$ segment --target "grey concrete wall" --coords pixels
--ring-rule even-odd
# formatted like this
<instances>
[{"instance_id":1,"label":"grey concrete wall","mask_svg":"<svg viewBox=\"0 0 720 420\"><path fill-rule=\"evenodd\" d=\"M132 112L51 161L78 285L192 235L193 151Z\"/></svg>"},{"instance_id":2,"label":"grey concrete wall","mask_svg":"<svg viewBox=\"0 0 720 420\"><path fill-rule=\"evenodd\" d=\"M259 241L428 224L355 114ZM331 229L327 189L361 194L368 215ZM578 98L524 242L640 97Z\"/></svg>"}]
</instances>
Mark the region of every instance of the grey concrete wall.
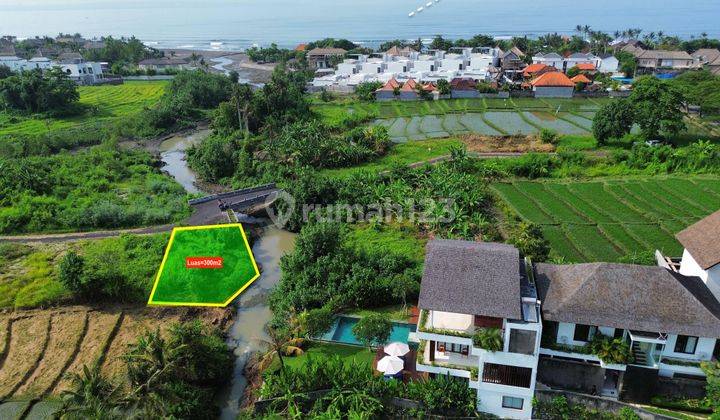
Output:
<instances>
[{"instance_id":1,"label":"grey concrete wall","mask_svg":"<svg viewBox=\"0 0 720 420\"><path fill-rule=\"evenodd\" d=\"M581 362L541 357L538 366L537 381L549 386L572 390L586 393L601 392L604 380L604 369L599 366Z\"/></svg>"},{"instance_id":2,"label":"grey concrete wall","mask_svg":"<svg viewBox=\"0 0 720 420\"><path fill-rule=\"evenodd\" d=\"M454 99L458 99L477 98L480 96L479 92L475 90L452 90L451 93L451 97Z\"/></svg>"},{"instance_id":3,"label":"grey concrete wall","mask_svg":"<svg viewBox=\"0 0 720 420\"><path fill-rule=\"evenodd\" d=\"M673 378L659 377L655 389L655 394L657 395L669 397L696 398L700 399L705 398L706 394L705 388L707 383L705 380L682 378Z\"/></svg>"},{"instance_id":4,"label":"grey concrete wall","mask_svg":"<svg viewBox=\"0 0 720 420\"><path fill-rule=\"evenodd\" d=\"M396 99L396 97L393 92L385 91L379 91L381 92L376 92L376 100L381 101L387 101Z\"/></svg>"},{"instance_id":5,"label":"grey concrete wall","mask_svg":"<svg viewBox=\"0 0 720 420\"><path fill-rule=\"evenodd\" d=\"M574 87L536 87L535 90L535 97L552 98L573 98Z\"/></svg>"},{"instance_id":6,"label":"grey concrete wall","mask_svg":"<svg viewBox=\"0 0 720 420\"><path fill-rule=\"evenodd\" d=\"M410 101L417 100L419 99L419 95L417 93L413 92L400 92L399 99L405 101Z\"/></svg>"}]
</instances>

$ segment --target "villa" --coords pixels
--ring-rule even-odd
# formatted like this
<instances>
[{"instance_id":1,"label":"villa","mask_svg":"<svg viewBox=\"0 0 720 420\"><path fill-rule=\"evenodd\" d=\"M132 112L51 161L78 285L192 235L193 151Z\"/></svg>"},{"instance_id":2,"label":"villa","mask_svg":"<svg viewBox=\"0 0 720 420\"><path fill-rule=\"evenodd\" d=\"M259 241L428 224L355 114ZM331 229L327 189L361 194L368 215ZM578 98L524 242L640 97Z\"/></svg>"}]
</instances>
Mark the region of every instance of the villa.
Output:
<instances>
[{"instance_id":1,"label":"villa","mask_svg":"<svg viewBox=\"0 0 720 420\"><path fill-rule=\"evenodd\" d=\"M678 386L703 392L704 376L699 363L713 359L719 355L720 319L720 215L719 211L676 235L686 249L680 262L658 255L658 266L603 263L559 265L542 263L532 264L512 245L449 240L434 240L428 243L419 301L420 316L417 331L411 338L419 343L416 370L433 375L449 375L466 380L469 387L477 390L478 410L506 418L529 419L532 415L532 401L536 388L556 388L628 401L647 402L655 393L677 392ZM603 360L588 343L597 341L626 346L627 358Z\"/></svg>"}]
</instances>

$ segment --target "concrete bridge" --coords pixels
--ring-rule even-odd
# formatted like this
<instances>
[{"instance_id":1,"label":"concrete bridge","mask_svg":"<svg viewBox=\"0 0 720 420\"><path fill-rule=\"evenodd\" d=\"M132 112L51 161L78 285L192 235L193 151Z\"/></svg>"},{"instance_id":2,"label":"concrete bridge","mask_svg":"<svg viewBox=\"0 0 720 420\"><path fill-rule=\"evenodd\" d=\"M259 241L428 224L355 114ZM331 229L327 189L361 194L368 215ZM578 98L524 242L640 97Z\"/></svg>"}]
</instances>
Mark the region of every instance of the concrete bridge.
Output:
<instances>
[{"instance_id":1,"label":"concrete bridge","mask_svg":"<svg viewBox=\"0 0 720 420\"><path fill-rule=\"evenodd\" d=\"M271 183L264 185L206 196L197 199L189 200L189 204L194 210L193 215L186 221L190 225L201 225L226 222L226 212L230 210L236 213L243 214L258 210L265 202L271 202L280 190L276 187L275 183Z\"/></svg>"}]
</instances>

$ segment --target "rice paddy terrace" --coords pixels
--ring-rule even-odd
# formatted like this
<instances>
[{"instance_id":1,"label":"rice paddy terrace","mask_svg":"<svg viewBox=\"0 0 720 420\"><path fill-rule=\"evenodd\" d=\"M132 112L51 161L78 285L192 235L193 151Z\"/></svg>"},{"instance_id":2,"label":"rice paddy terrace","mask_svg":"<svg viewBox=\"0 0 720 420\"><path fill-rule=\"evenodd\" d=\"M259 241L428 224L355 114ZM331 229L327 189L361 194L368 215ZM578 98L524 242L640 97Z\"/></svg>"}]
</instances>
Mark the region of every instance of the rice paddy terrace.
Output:
<instances>
[{"instance_id":1,"label":"rice paddy terrace","mask_svg":"<svg viewBox=\"0 0 720 420\"><path fill-rule=\"evenodd\" d=\"M24 418L29 419L51 418L53 412L59 408L59 394L72 385L68 374L80 373L85 365L92 366L97 360L102 366L101 371L109 377L122 381L125 368L120 356L126 352L129 344L136 342L138 336L148 330L153 331L159 327L162 333L172 324L181 320L181 311L151 311L140 308L121 308L101 311L79 306L48 310L18 311L0 315L0 419Z\"/></svg>"},{"instance_id":2,"label":"rice paddy terrace","mask_svg":"<svg viewBox=\"0 0 720 420\"><path fill-rule=\"evenodd\" d=\"M85 114L66 118L32 117L15 114L0 112L0 136L17 134L36 135L59 129L74 127L87 123L118 118L140 113L144 108L154 105L164 93L168 83L164 81L138 82L130 81L120 85L82 86L78 88L80 96L80 103L90 108Z\"/></svg>"},{"instance_id":3,"label":"rice paddy terrace","mask_svg":"<svg viewBox=\"0 0 720 420\"><path fill-rule=\"evenodd\" d=\"M398 101L363 103L358 102L347 105L318 105L314 108L326 118L330 119L349 112L362 112L377 116L374 123L387 127L391 138L395 142L446 137L462 134L475 133L486 135L533 134L544 128L551 129L562 134L591 136L592 120L597 110L605 103L612 100L608 98L584 99L556 99L522 98L499 99L481 98L479 99L455 99L447 100L402 102Z\"/></svg>"},{"instance_id":4,"label":"rice paddy terrace","mask_svg":"<svg viewBox=\"0 0 720 420\"><path fill-rule=\"evenodd\" d=\"M720 178L708 176L671 176L633 179L607 179L584 182L565 180L543 182L517 181L509 183L498 183L493 186L503 200L524 219L540 225L554 252L569 262L614 261L637 252L659 249L669 256L681 256L682 248L673 235L720 208Z\"/></svg>"}]
</instances>

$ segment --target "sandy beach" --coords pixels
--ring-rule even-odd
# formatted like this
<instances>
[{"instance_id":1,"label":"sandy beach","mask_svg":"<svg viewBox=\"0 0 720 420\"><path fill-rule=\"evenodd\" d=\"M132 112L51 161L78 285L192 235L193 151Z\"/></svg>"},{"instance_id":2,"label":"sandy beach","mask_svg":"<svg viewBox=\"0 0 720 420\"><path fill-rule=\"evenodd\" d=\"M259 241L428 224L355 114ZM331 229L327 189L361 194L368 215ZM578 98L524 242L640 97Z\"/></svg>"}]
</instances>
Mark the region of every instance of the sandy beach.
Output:
<instances>
[{"instance_id":1,"label":"sandy beach","mask_svg":"<svg viewBox=\"0 0 720 420\"><path fill-rule=\"evenodd\" d=\"M201 55L210 66L211 71L222 72L228 72L234 70L238 72L241 80L251 83L266 83L270 78L270 76L275 66L274 64L259 64L252 62L246 54L242 52L224 51L206 51L183 49L163 49L167 57L173 55L180 58L186 58L194 54Z\"/></svg>"}]
</instances>

